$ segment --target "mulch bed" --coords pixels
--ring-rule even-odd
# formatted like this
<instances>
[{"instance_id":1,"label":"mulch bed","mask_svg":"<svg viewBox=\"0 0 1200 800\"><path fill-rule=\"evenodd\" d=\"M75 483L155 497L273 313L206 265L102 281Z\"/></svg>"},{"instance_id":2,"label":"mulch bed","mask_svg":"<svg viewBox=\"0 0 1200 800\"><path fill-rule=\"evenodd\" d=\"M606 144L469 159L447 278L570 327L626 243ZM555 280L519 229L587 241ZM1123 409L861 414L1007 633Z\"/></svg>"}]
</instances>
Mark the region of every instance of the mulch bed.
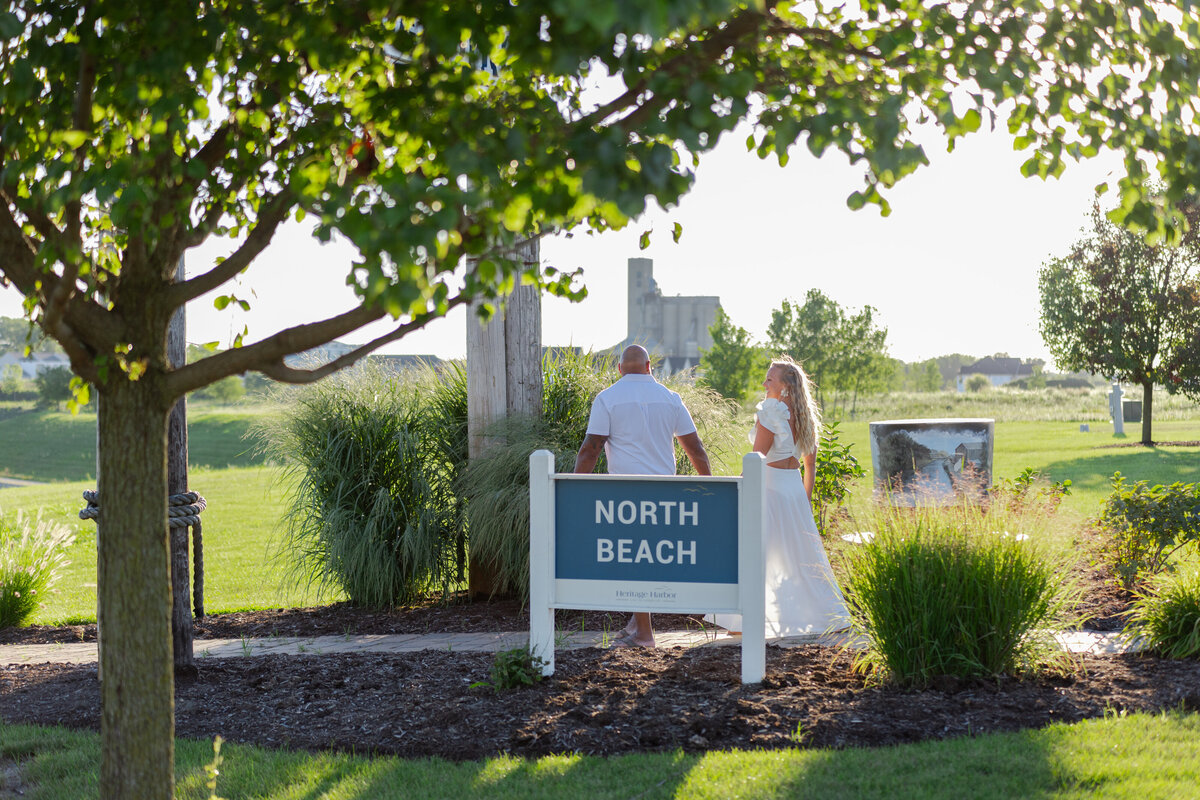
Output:
<instances>
[{"instance_id":1,"label":"mulch bed","mask_svg":"<svg viewBox=\"0 0 1200 800\"><path fill-rule=\"evenodd\" d=\"M1130 655L1080 658L1074 676L1028 680L963 681L947 679L922 692L867 684L852 670L848 654L812 646L793 649L768 648L767 680L754 687L739 684L740 648L579 650L558 654L556 674L532 686L501 692L470 684L488 680L489 654L430 651L400 655L377 654L273 656L204 660L197 678L176 683L176 732L183 737L210 738L218 734L231 741L277 747L469 760L505 753L527 756L566 752L609 755L630 752L748 748L877 746L1038 727L1125 711L1200 710L1200 664ZM65 725L96 729L100 717L99 689L94 668L41 664L0 668L0 714L7 722Z\"/></svg>"},{"instance_id":2,"label":"mulch bed","mask_svg":"<svg viewBox=\"0 0 1200 800\"><path fill-rule=\"evenodd\" d=\"M341 654L198 659L198 675L176 679L176 728L178 735L292 748L473 759L504 753L530 756L558 752L605 754L682 749L875 746L1039 727L1122 711L1200 710L1200 663L1134 655L1078 657L1071 675L968 681L947 678L922 691L869 683L853 670L850 653L812 646L789 649L768 647L766 680L758 686L741 686L739 647L560 651L554 676L528 687L498 692L485 685L494 656L484 653L429 651L407 654ZM374 612L340 604L319 608L270 610L209 616L196 624L197 637L212 638L528 630L528 613L517 600L429 605ZM11 723L57 724L94 729L99 725L99 689L94 665L27 664L0 668L0 718ZM1086 589L1080 610L1091 618L1082 627L1098 630L1119 630L1130 599L1086 556L1071 576ZM94 641L95 625L0 631L0 644ZM624 616L560 611L555 620L560 630L618 630ZM694 629L699 623L684 615L655 615L658 630Z\"/></svg>"}]
</instances>

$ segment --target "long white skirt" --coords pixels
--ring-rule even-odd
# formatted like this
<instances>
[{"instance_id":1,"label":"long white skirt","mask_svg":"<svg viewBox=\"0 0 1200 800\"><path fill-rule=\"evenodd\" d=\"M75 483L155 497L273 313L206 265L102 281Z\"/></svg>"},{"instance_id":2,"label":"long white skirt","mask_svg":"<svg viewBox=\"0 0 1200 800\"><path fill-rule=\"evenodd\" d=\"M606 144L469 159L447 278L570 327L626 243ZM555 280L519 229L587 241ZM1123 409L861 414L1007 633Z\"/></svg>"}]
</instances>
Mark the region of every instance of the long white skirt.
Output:
<instances>
[{"instance_id":1,"label":"long white skirt","mask_svg":"<svg viewBox=\"0 0 1200 800\"><path fill-rule=\"evenodd\" d=\"M773 638L819 633L843 629L849 625L849 615L841 593L836 583L816 525L799 470L766 467L765 541L766 637ZM731 631L741 631L741 614L707 614L705 619Z\"/></svg>"}]
</instances>

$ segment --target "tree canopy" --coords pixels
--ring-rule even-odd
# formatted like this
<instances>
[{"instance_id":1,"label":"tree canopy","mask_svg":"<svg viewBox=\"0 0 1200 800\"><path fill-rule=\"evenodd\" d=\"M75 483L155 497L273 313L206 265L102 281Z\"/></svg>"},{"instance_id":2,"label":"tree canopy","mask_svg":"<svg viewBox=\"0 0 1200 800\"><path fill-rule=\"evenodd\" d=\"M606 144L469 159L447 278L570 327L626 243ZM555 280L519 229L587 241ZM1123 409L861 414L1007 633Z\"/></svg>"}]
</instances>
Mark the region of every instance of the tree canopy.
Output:
<instances>
[{"instance_id":1,"label":"tree canopy","mask_svg":"<svg viewBox=\"0 0 1200 800\"><path fill-rule=\"evenodd\" d=\"M701 352L700 366L703 371L703 382L721 395L739 402L745 399L754 370L763 359L759 348L754 345L747 330L734 324L722 308L718 307L715 321L709 330L713 340L713 346Z\"/></svg>"},{"instance_id":2,"label":"tree canopy","mask_svg":"<svg viewBox=\"0 0 1200 800\"><path fill-rule=\"evenodd\" d=\"M1200 398L1200 231L1193 225L1177 245L1150 245L1140 236L1114 224L1096 206L1092 213L1092 233L1075 243L1070 254L1047 261L1039 273L1042 337L1061 369L1080 370L1138 384L1143 390L1142 443L1152 443L1153 388L1157 383L1171 392L1181 391ZM1187 219L1200 223L1200 207L1190 201L1182 206Z\"/></svg>"},{"instance_id":3,"label":"tree canopy","mask_svg":"<svg viewBox=\"0 0 1200 800\"><path fill-rule=\"evenodd\" d=\"M803 304L797 305L786 298L774 312L768 330L768 348L790 355L801 362L815 384L819 401L832 413L840 401L844 407L847 393L856 400L858 392L876 391L886 387L894 367L886 354L887 330L876 325L874 309L868 305L852 313L817 288L808 291Z\"/></svg>"},{"instance_id":4,"label":"tree canopy","mask_svg":"<svg viewBox=\"0 0 1200 800\"><path fill-rule=\"evenodd\" d=\"M1194 112L1200 66L1200 9L1132 0L1121 4L1040 0L807 4L675 0L448 2L444 0L282 0L157 3L104 0L12 0L0 14L0 275L24 294L29 317L64 347L75 373L99 391L99 482L104 504L98 580L104 628L101 796L169 797L172 751L168 568L165 519L165 414L184 393L250 369L286 381L313 381L476 297L498 297L520 280L578 297L570 272L552 272L505 257L518 239L581 226L596 230L623 226L653 199L670 207L690 188L696 159L743 120L754 124L749 147L784 161L796 142L818 155L838 149L863 168L864 185L848 202L887 209L886 189L928 160L913 135L917 123L933 122L953 141L1003 116L1018 145L1029 150L1026 175L1055 176L1067 162L1111 147L1127 156L1117 216L1161 235L1178 233L1178 216L1154 213L1140 190L1152 160L1174 201L1195 187L1200 171ZM317 238L346 237L360 253L349 276L361 305L339 314L314 304L314 320L187 364L170 364L163 339L175 311L214 290L220 307L250 304L227 285L252 264L286 219L311 216ZM282 359L385 318L395 319L394 330L317 370L290 368ZM234 238L233 254L175 280L178 259L213 235Z\"/></svg>"}]
</instances>

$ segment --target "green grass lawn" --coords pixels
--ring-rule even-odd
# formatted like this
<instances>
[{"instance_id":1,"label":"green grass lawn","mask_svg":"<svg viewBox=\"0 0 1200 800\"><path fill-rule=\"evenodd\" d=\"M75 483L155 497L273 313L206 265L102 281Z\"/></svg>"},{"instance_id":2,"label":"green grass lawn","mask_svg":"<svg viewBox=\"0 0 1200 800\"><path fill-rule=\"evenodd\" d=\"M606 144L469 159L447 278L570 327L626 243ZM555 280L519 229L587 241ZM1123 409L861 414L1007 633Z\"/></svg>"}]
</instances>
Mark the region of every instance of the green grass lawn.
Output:
<instances>
[{"instance_id":1,"label":"green grass lawn","mask_svg":"<svg viewBox=\"0 0 1200 800\"><path fill-rule=\"evenodd\" d=\"M393 800L482 797L535 799L568 797L609 798L774 798L967 800L971 798L1181 798L1194 796L1200 775L1200 718L1195 714L1117 716L1042 729L872 749L646 753L607 758L568 754L529 759L504 756L481 761L454 763L433 759L371 758L345 754L280 751L224 744L216 791L221 797L269 800ZM17 763L25 796L35 800L72 800L97 796L98 734L30 726L0 726L0 757ZM207 766L213 759L211 742L179 739L176 749L177 798L209 798Z\"/></svg>"},{"instance_id":2,"label":"green grass lawn","mask_svg":"<svg viewBox=\"0 0 1200 800\"><path fill-rule=\"evenodd\" d=\"M262 466L213 470L203 469L190 471L190 487L204 496L209 506L202 514L205 569L205 609L210 613L251 609L312 606L322 601L315 592L292 586L286 578L288 564L276 558L275 540L282 502L281 489L274 483L279 471ZM70 525L79 533L68 553L69 564L47 604L30 621L35 624L55 624L71 621L94 621L96 605L96 545L95 524L78 519L78 511L83 508L82 491L95 486L87 481L0 490L0 511L8 515L20 510L51 517ZM327 595L322 602L342 599L340 595Z\"/></svg>"},{"instance_id":3,"label":"green grass lawn","mask_svg":"<svg viewBox=\"0 0 1200 800\"><path fill-rule=\"evenodd\" d=\"M94 480L96 469L96 417L94 413L73 414L55 411L27 411L0 419L0 476L48 482ZM263 459L252 451L252 443L244 437L257 417L278 411L278 406L218 406L191 404L188 412L189 464L199 467L249 466L262 463Z\"/></svg>"},{"instance_id":4,"label":"green grass lawn","mask_svg":"<svg viewBox=\"0 0 1200 800\"><path fill-rule=\"evenodd\" d=\"M288 563L275 560L275 542L284 501L281 490L274 485L277 468L256 464L244 434L261 415L279 411L273 406L228 407L197 406L189 409L189 450L193 465L189 486L205 496L209 505L203 516L206 566L206 611L211 612L309 605L339 599L290 586L286 578ZM28 412L0 421L0 474L70 482L0 490L0 513L40 512L75 528L80 533L69 553L70 563L55 593L32 621L43 624L95 619L95 526L78 520L83 490L95 487L88 477L94 469L95 417L43 412ZM1053 421L997 422L994 479L1013 478L1028 466L1045 472L1053 481L1072 480L1072 495L1065 500L1065 508L1080 516L1095 516L1108 493L1110 476L1119 469L1129 479L1160 483L1200 481L1200 447L1174 448L1106 447L1139 440L1139 425L1128 425L1125 439L1115 438L1107 424L1093 423L1091 433L1081 433L1077 422ZM868 502L872 484L867 422L844 422L840 430L869 474L856 488L852 508ZM1165 420L1155 423L1155 438L1161 440L1200 440L1200 419ZM740 457L727 470L740 469Z\"/></svg>"},{"instance_id":5,"label":"green grass lawn","mask_svg":"<svg viewBox=\"0 0 1200 800\"><path fill-rule=\"evenodd\" d=\"M1091 423L1091 432L1081 433L1077 422L1036 421L1032 422L996 422L992 481L1015 477L1028 467L1041 471L1054 481L1072 480L1071 494L1064 502L1065 507L1085 516L1094 516L1110 491L1110 477L1118 470L1130 481L1145 480L1151 483L1200 482L1200 447L1115 447L1111 445L1134 444L1140 440L1140 424L1127 424L1125 437L1115 437L1109 424ZM843 441L853 443L852 452L869 474L856 489L860 496L869 492L873 479L867 422L845 422L840 425ZM1199 417L1192 420L1168 420L1154 423L1154 436L1157 441L1200 441L1200 421Z\"/></svg>"}]
</instances>

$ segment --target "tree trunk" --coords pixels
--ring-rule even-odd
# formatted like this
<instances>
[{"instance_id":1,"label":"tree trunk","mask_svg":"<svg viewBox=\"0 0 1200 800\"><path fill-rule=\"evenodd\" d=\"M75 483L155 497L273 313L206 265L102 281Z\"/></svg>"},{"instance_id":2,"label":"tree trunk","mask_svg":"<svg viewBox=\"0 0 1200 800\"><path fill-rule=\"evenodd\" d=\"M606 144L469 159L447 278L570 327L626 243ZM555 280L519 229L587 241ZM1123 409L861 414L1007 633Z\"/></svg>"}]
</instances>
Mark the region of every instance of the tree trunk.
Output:
<instances>
[{"instance_id":1,"label":"tree trunk","mask_svg":"<svg viewBox=\"0 0 1200 800\"><path fill-rule=\"evenodd\" d=\"M119 377L109 382L99 407L99 485L102 517L98 520L98 590L103 621L101 708L102 755L100 781L100 797L166 800L173 796L173 749L174 741L170 566L168 539L166 467L167 416L149 376L133 382Z\"/></svg>"},{"instance_id":2,"label":"tree trunk","mask_svg":"<svg viewBox=\"0 0 1200 800\"><path fill-rule=\"evenodd\" d=\"M1152 429L1153 395L1153 381L1146 381L1142 384L1143 392L1142 420L1141 427L1142 432L1141 443L1148 446L1153 444Z\"/></svg>"}]
</instances>

